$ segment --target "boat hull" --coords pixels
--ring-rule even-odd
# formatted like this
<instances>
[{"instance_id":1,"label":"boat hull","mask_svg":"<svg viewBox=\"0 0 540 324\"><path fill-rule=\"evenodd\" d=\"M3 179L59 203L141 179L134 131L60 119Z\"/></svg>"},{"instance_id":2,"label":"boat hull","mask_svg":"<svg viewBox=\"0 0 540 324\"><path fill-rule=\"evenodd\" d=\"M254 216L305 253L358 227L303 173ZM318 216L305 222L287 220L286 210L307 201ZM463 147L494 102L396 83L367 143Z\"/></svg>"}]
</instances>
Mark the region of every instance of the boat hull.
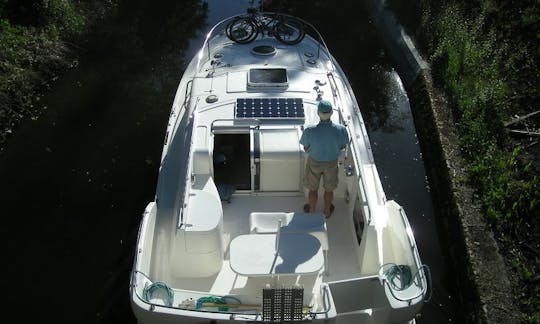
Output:
<instances>
[{"instance_id":1,"label":"boat hull","mask_svg":"<svg viewBox=\"0 0 540 324\"><path fill-rule=\"evenodd\" d=\"M427 296L428 278L420 259L410 225L401 206L386 199L373 158L366 129L353 91L343 71L321 40L309 35L295 45L283 45L268 35L252 40L252 44L234 44L217 24L208 36L203 48L187 67L176 93L166 132L155 200L149 203L141 221L130 287L131 306L139 323L188 323L267 322L277 318L329 323L402 323L413 321ZM335 107L332 121L345 127L351 140L338 162L339 185L334 192L334 214L326 220L321 210L306 214L302 209L308 194L301 183L306 155L299 143L303 130L318 123L317 104L322 99L330 99ZM251 78L253 70L263 76L272 75L261 83ZM409 269L412 276L396 275L393 269ZM260 48L272 48L271 54L260 54ZM321 188L318 193L322 197L325 190Z\"/></svg>"}]
</instances>

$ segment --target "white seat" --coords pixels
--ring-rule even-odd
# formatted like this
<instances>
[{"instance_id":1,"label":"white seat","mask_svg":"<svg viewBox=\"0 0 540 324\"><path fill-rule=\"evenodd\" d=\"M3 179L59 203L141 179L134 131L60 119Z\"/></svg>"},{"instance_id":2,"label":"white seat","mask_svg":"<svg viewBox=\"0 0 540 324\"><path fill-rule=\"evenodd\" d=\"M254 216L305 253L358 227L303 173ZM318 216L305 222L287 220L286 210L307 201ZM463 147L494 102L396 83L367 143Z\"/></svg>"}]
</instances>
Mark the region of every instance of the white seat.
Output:
<instances>
[{"instance_id":1,"label":"white seat","mask_svg":"<svg viewBox=\"0 0 540 324\"><path fill-rule=\"evenodd\" d=\"M230 244L230 266L233 271L241 275L250 277L280 275L316 275L323 266L324 260L319 241L314 237L306 233L286 233L281 234L273 234L259 235L255 234L241 235L234 238Z\"/></svg>"},{"instance_id":2,"label":"white seat","mask_svg":"<svg viewBox=\"0 0 540 324\"><path fill-rule=\"evenodd\" d=\"M281 233L307 233L313 236L319 240L324 255L325 263L325 270L328 274L327 256L327 252L329 248L326 224L324 214L322 213L301 213L293 212L289 213L279 212L254 212L250 214L250 233L263 234L276 233L280 220L282 225L281 229Z\"/></svg>"}]
</instances>

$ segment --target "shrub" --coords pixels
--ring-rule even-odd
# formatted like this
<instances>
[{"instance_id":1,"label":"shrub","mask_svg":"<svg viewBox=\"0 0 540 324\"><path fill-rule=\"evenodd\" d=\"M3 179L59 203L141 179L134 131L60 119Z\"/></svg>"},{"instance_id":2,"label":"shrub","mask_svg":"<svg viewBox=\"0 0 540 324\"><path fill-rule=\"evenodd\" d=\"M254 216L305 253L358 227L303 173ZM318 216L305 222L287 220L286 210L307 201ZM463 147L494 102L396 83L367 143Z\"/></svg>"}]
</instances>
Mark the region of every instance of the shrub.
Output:
<instances>
[{"instance_id":1,"label":"shrub","mask_svg":"<svg viewBox=\"0 0 540 324\"><path fill-rule=\"evenodd\" d=\"M508 137L502 120L507 120L517 114L523 115L537 110L539 74L538 69L538 47L535 41L540 21L539 6L532 0L456 0L449 3L443 0L419 0L422 8L421 24L416 37L431 60L434 79L449 95L458 125L461 149L466 159L470 180L476 190L476 197L481 203L487 219L492 224L497 238L515 276L520 282L515 284L519 288L521 310L528 316L526 323L540 323L538 292L538 258L529 244L536 244L537 212L540 197L538 176L524 153L524 148Z\"/></svg>"},{"instance_id":2,"label":"shrub","mask_svg":"<svg viewBox=\"0 0 540 324\"><path fill-rule=\"evenodd\" d=\"M81 33L84 29L85 25L85 21L84 17L78 8L78 3L71 0L0 0L0 12L3 18L8 20L13 25L18 25L24 27L33 27L37 29L50 29L50 31L66 39L71 38Z\"/></svg>"},{"instance_id":3,"label":"shrub","mask_svg":"<svg viewBox=\"0 0 540 324\"><path fill-rule=\"evenodd\" d=\"M59 39L50 35L50 33L32 28L11 25L7 20L3 19L0 23L0 116L1 134L0 143L4 142L5 138L9 135L20 120L36 112L35 102L38 96L36 92L39 88L47 87L58 71L68 65L64 58L65 48Z\"/></svg>"},{"instance_id":4,"label":"shrub","mask_svg":"<svg viewBox=\"0 0 540 324\"><path fill-rule=\"evenodd\" d=\"M510 88L503 74L503 66L501 55L506 50L502 44L497 42L494 31L486 27L483 16L467 17L456 4L443 7L439 13L428 12L423 21L434 33L425 39L430 39L429 46L432 52L431 58L435 72L450 95L455 107L455 111L459 126L462 150L469 162L469 169L472 181L476 186L480 200L490 220L494 223L521 222L522 218L529 216L537 202L535 198L537 177L527 178L527 171L518 159L521 148L517 146L507 152L505 134L501 119L501 112Z\"/></svg>"},{"instance_id":5,"label":"shrub","mask_svg":"<svg viewBox=\"0 0 540 324\"><path fill-rule=\"evenodd\" d=\"M52 32L62 36L62 38L69 39L79 34L83 31L85 24L84 18L76 9L72 2L67 0L44 0L36 4L43 20L43 25Z\"/></svg>"}]
</instances>

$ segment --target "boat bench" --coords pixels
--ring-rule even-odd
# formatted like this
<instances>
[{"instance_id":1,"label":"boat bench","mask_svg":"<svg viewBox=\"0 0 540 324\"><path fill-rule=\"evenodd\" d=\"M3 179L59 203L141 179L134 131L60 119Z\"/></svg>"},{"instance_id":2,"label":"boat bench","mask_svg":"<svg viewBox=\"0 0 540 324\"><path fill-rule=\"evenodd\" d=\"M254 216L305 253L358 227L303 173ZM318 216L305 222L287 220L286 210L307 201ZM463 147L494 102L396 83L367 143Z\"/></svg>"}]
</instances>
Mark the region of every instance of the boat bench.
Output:
<instances>
[{"instance_id":1,"label":"boat bench","mask_svg":"<svg viewBox=\"0 0 540 324\"><path fill-rule=\"evenodd\" d=\"M328 274L328 263L327 252L329 248L326 224L324 214L322 213L304 213L292 212L288 213L282 212L251 212L249 220L250 224L250 233L255 234L265 234L276 233L279 225L279 221L281 221L281 233L307 233L313 236L319 240L323 252L325 273Z\"/></svg>"}]
</instances>

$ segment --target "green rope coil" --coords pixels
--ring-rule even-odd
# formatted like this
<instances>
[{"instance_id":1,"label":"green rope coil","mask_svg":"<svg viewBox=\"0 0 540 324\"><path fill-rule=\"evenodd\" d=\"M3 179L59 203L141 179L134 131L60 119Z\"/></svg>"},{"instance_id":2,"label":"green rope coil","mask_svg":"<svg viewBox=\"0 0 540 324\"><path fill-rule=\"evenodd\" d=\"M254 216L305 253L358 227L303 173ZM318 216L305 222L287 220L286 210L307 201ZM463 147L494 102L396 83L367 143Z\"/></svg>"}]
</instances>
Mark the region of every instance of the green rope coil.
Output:
<instances>
[{"instance_id":1,"label":"green rope coil","mask_svg":"<svg viewBox=\"0 0 540 324\"><path fill-rule=\"evenodd\" d=\"M379 279L383 285L386 283L394 298L403 301L409 301L423 295L424 299L424 302L428 302L432 296L432 281L430 268L424 264L419 267L413 274L413 270L411 270L411 266L405 265L398 265L394 263L386 263L381 266L379 270ZM419 288L422 288L420 294L414 297L410 297L407 299L401 299L395 295L392 291L402 291L407 289L414 284ZM426 280L426 286L423 285L423 280Z\"/></svg>"},{"instance_id":2,"label":"green rope coil","mask_svg":"<svg viewBox=\"0 0 540 324\"><path fill-rule=\"evenodd\" d=\"M162 282L156 282L146 286L143 291L143 296L146 301L150 302L154 299L159 299L163 301L163 305L168 307L172 306L174 295L172 289Z\"/></svg>"},{"instance_id":3,"label":"green rope coil","mask_svg":"<svg viewBox=\"0 0 540 324\"><path fill-rule=\"evenodd\" d=\"M392 288L399 291L403 290L407 288L411 285L412 281L412 275L410 267L406 265L393 265L384 271L384 275L385 275Z\"/></svg>"},{"instance_id":4,"label":"green rope coil","mask_svg":"<svg viewBox=\"0 0 540 324\"><path fill-rule=\"evenodd\" d=\"M214 296L210 296L206 297L201 297L197 299L196 304L196 309L199 309L206 306L202 305L205 303L222 304L228 304L226 299L231 299L238 303L239 304L241 303L239 299L235 297L229 296L220 297ZM231 305L226 305L228 306L212 306L214 307L218 307L219 312L220 311L228 311L230 306Z\"/></svg>"}]
</instances>

